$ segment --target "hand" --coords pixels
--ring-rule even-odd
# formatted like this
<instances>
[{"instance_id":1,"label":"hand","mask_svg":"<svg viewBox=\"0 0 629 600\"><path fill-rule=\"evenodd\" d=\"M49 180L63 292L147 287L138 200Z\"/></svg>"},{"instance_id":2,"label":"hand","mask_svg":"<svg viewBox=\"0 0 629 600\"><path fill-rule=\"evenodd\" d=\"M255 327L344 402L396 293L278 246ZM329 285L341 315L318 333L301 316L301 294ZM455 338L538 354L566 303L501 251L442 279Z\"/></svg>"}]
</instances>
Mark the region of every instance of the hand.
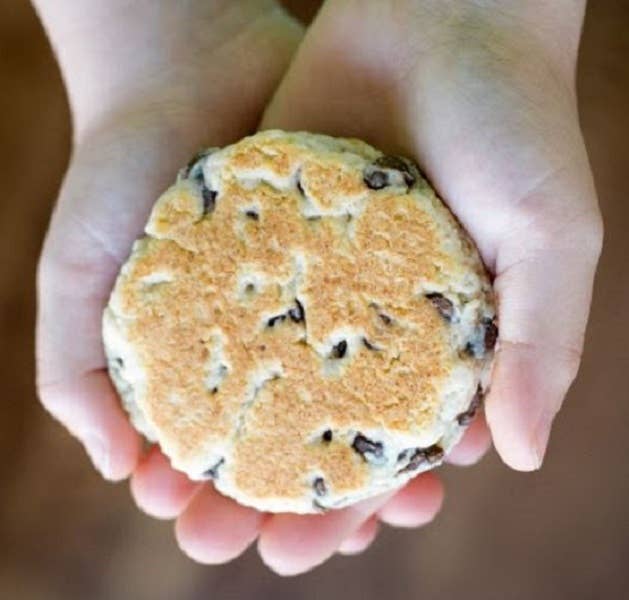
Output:
<instances>
[{"instance_id":1,"label":"hand","mask_svg":"<svg viewBox=\"0 0 629 600\"><path fill-rule=\"evenodd\" d=\"M539 468L545 451L552 421L578 369L596 265L601 250L602 228L589 166L578 123L574 75L584 2L561 0L552 3L511 0L384 0L369 3L358 0L328 0L304 40L262 122L263 128L303 129L363 138L382 149L415 157L443 198L475 240L488 267L494 274L499 306L500 342L486 412L494 443L503 460L514 469L529 470ZM259 548L266 561L279 571L294 571L296 547L263 535ZM284 522L296 529L291 517L275 516L270 523ZM308 558L302 559L301 568L308 567ZM481 431L477 448L483 448Z\"/></svg>"},{"instance_id":2,"label":"hand","mask_svg":"<svg viewBox=\"0 0 629 600\"><path fill-rule=\"evenodd\" d=\"M418 478L391 499L381 498L321 517L264 516L217 494L210 484L195 484L172 468L156 446L143 456L140 437L132 428L107 375L101 337L101 316L117 272L141 232L155 198L170 184L179 167L202 146L228 144L253 130L301 35L300 28L269 2L164 3L162 11L154 11L155 4L109 2L106 9L93 6L97 36L84 12L75 14L73 0L38 1L38 6L57 51L68 88L73 117L74 141L72 157L41 257L38 281L39 306L37 336L38 388L43 405L83 443L98 470L109 480L121 480L132 474L131 488L139 507L158 518L177 518L177 537L182 549L198 561L216 563L234 559L259 535L267 562L283 572L298 572L323 561L338 549L350 553L362 550L376 534L377 518L399 526L414 526L431 520L442 502L441 483L431 473ZM482 453L488 439L483 421L471 426L465 441L453 455L454 461L469 462Z\"/></svg>"},{"instance_id":3,"label":"hand","mask_svg":"<svg viewBox=\"0 0 629 600\"><path fill-rule=\"evenodd\" d=\"M375 535L375 511L384 522L407 526L429 521L437 511L443 494L439 482L431 473L418 478L387 503L384 497L323 516L303 517L283 515L265 517L215 493L209 485L199 486L172 470L157 448L141 458L139 439L124 414L104 370L100 331L100 315L117 271L147 217L152 202L172 178L174 172L198 146L223 144L249 133L297 39L294 26L264 10L255 19L256 27L246 27L227 48L217 32L228 31L232 38L236 24L252 24L237 8L212 29L207 9L198 23L204 36L186 36L181 61L155 65L150 94L126 68L112 70L112 79L128 76L123 85L85 86L85 81L72 83L72 68L64 67L75 119L75 150L41 260L38 338L39 391L45 406L84 442L95 463L108 479L122 479L133 471L132 490L139 505L152 515L167 518L177 517L178 542L188 554L204 562L222 562L240 554L259 534L262 557L280 573L298 573L323 561L340 546L343 551L358 551ZM268 124L276 113L279 125L291 126L282 102L307 101L307 95L289 91L312 47L311 57L324 56L315 40L333 40L333 20L320 20L308 37L308 44L268 114ZM479 420L471 427L463 443L450 458L456 462L474 462L488 445L485 424ZM362 132L347 129L342 123L319 122L328 100L321 89L301 125L338 134ZM365 122L364 134L386 147L398 144L393 134L378 138ZM66 341L74 330L85 336L75 345ZM208 47L190 48L190 39L205 40ZM255 57L243 74L241 57ZM191 58L195 58L187 69L175 68ZM399 146L421 157L411 144ZM341 9L330 4L328 16ZM358 58L348 51L343 60ZM249 81L244 94L241 80ZM353 110L345 95L346 110ZM370 111L361 112L368 121ZM139 71L146 76L146 65Z\"/></svg>"},{"instance_id":4,"label":"hand","mask_svg":"<svg viewBox=\"0 0 629 600\"><path fill-rule=\"evenodd\" d=\"M124 413L106 372L101 333L102 313L118 270L129 254L132 242L140 235L154 201L172 181L180 166L205 144L224 144L248 133L257 123L263 108L281 76L301 35L301 28L272 2L193 1L184 3L113 0L78 11L74 0L38 0L37 4L58 54L67 87L73 116L74 142L71 159L40 259L38 281L37 362L39 393L44 406L83 442L96 467L109 480L125 479L134 469L140 456L140 439Z\"/></svg>"}]
</instances>

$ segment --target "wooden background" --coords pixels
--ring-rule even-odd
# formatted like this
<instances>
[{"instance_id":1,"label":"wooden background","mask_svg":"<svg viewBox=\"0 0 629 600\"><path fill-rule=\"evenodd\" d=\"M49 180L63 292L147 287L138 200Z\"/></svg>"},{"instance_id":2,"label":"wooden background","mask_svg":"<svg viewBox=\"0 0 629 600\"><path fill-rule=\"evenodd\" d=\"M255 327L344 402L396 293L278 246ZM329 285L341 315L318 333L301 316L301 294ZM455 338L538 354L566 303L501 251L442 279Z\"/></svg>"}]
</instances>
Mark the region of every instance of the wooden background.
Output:
<instances>
[{"instance_id":1,"label":"wooden background","mask_svg":"<svg viewBox=\"0 0 629 600\"><path fill-rule=\"evenodd\" d=\"M606 247L599 272L585 358L581 373L557 424L546 465L540 473L525 475L507 471L493 453L474 469L444 468L449 493L442 513L433 525L417 531L385 531L373 548L360 558L336 558L312 573L286 581L264 569L254 551L225 567L202 567L191 562L176 549L170 524L153 520L135 510L126 484L108 485L93 472L79 447L37 404L33 382L34 269L42 238L67 160L70 134L68 111L59 75L41 28L26 0L0 0L0 161L4 193L0 202L0 593L1 599L207 599L382 599L589 599L627 597L629 586L629 252L629 6L628 0L590 0L579 74L582 119L607 226Z\"/></svg>"}]
</instances>

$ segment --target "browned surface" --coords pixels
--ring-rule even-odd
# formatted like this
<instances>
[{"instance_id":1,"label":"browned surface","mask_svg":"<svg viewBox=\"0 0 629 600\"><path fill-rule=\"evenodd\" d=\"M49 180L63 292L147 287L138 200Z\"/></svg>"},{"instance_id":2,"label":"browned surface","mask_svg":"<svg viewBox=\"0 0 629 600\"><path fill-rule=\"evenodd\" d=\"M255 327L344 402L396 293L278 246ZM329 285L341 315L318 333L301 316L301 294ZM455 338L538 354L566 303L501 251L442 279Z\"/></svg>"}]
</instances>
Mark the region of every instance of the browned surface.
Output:
<instances>
[{"instance_id":1,"label":"browned surface","mask_svg":"<svg viewBox=\"0 0 629 600\"><path fill-rule=\"evenodd\" d=\"M105 343L112 357L112 368L124 381L120 389L135 387L134 401L174 466L196 478L219 460L223 462L215 485L219 490L261 510L314 512L312 480L316 475L324 478L328 491L320 501L322 506L339 506L375 487L401 485L404 463L372 470L352 446L352 430L368 434L382 428L398 439L398 447L385 440L384 455L394 457L407 448L400 438L413 432L421 447L438 443L448 452L461 430L454 416L466 410L484 371L489 370L493 352L472 357L451 341L488 314L495 315L488 281L479 258L429 186L419 179L410 189L398 171L401 183L374 190L364 184L364 170L379 155L373 148L350 139L263 131L211 156L211 185L217 194L216 207L205 216L201 187L191 176L171 187L155 205L143 238L118 279L105 317ZM418 281L424 291L446 290L455 298L468 278L477 307L457 301L463 325L446 322L427 297L417 295ZM443 389L458 371L460 393L448 423L443 426ZM346 338L343 357L329 358L342 327L363 333L379 350L367 349L355 333ZM208 364L210 360L225 361L226 377L207 386ZM298 324L284 317L299 298L306 316ZM264 374L266 380L250 406L251 380ZM129 366L135 360L146 375L145 387L138 382ZM255 273L262 281L244 295L243 283ZM318 219L304 218L304 198ZM321 431L334 431L333 441L321 442ZM292 182L287 190L268 183L280 180ZM263 325L279 315L285 318L271 327ZM246 216L255 207L256 220Z\"/></svg>"},{"instance_id":2,"label":"browned surface","mask_svg":"<svg viewBox=\"0 0 629 600\"><path fill-rule=\"evenodd\" d=\"M0 597L14 599L233 599L445 599L578 599L626 597L629 580L629 467L629 356L628 335L629 277L626 262L629 252L629 143L629 4L615 0L591 0L579 76L583 121L607 226L606 248L599 274L585 359L581 374L559 419L547 463L541 473L524 475L507 471L492 454L475 470L445 469L449 494L442 514L434 524L420 531L387 531L370 551L358 559L337 558L312 574L284 581L264 570L254 553L225 567L211 568L193 564L176 550L170 525L144 517L132 506L126 485L106 485L94 474L77 446L36 404L33 386L33 271L46 220L67 158L69 134L68 115L59 77L41 31L26 2L5 0L0 6L0 152L4 187L0 224L0 329L4 412L0 424L2 495L0 499Z\"/></svg>"}]
</instances>

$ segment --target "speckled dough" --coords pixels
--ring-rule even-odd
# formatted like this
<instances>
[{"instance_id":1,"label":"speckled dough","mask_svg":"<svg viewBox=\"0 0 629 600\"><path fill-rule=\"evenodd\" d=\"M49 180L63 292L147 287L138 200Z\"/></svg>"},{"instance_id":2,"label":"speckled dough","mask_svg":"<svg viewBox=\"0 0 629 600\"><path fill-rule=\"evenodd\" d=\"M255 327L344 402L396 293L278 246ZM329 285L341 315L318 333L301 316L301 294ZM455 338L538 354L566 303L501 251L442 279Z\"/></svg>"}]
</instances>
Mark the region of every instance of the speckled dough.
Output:
<instances>
[{"instance_id":1,"label":"speckled dough","mask_svg":"<svg viewBox=\"0 0 629 600\"><path fill-rule=\"evenodd\" d=\"M218 491L263 511L308 513L345 505L404 484L409 478L440 463L471 420L487 384L497 332L491 286L475 248L411 161L383 154L363 142L304 133L265 131L220 150L213 149L196 156L155 204L143 237L135 242L131 255L121 271L104 314L103 332L110 373L135 426L149 439L158 442L175 467L197 480L212 479Z\"/></svg>"}]
</instances>

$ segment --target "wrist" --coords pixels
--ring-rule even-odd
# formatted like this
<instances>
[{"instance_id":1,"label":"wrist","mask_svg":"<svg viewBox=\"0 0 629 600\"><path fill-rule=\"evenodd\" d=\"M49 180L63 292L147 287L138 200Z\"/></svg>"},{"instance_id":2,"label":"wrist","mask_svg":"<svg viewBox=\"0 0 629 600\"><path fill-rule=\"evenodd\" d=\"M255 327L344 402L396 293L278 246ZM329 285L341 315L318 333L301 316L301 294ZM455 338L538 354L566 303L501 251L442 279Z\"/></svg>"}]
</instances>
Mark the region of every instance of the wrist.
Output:
<instances>
[{"instance_id":1,"label":"wrist","mask_svg":"<svg viewBox=\"0 0 629 600\"><path fill-rule=\"evenodd\" d=\"M250 56L244 49L251 47L250 63L283 59L287 62L300 36L299 26L279 8L274 0L195 0L186 3L167 0L111 0L91 5L89 9L74 0L34 0L57 56L66 86L72 112L75 141L110 115L125 112L135 106L149 105L155 110L163 110L178 116L209 108L221 93L218 84L231 84L239 68L246 72L248 65L236 64L237 59Z\"/></svg>"}]
</instances>

